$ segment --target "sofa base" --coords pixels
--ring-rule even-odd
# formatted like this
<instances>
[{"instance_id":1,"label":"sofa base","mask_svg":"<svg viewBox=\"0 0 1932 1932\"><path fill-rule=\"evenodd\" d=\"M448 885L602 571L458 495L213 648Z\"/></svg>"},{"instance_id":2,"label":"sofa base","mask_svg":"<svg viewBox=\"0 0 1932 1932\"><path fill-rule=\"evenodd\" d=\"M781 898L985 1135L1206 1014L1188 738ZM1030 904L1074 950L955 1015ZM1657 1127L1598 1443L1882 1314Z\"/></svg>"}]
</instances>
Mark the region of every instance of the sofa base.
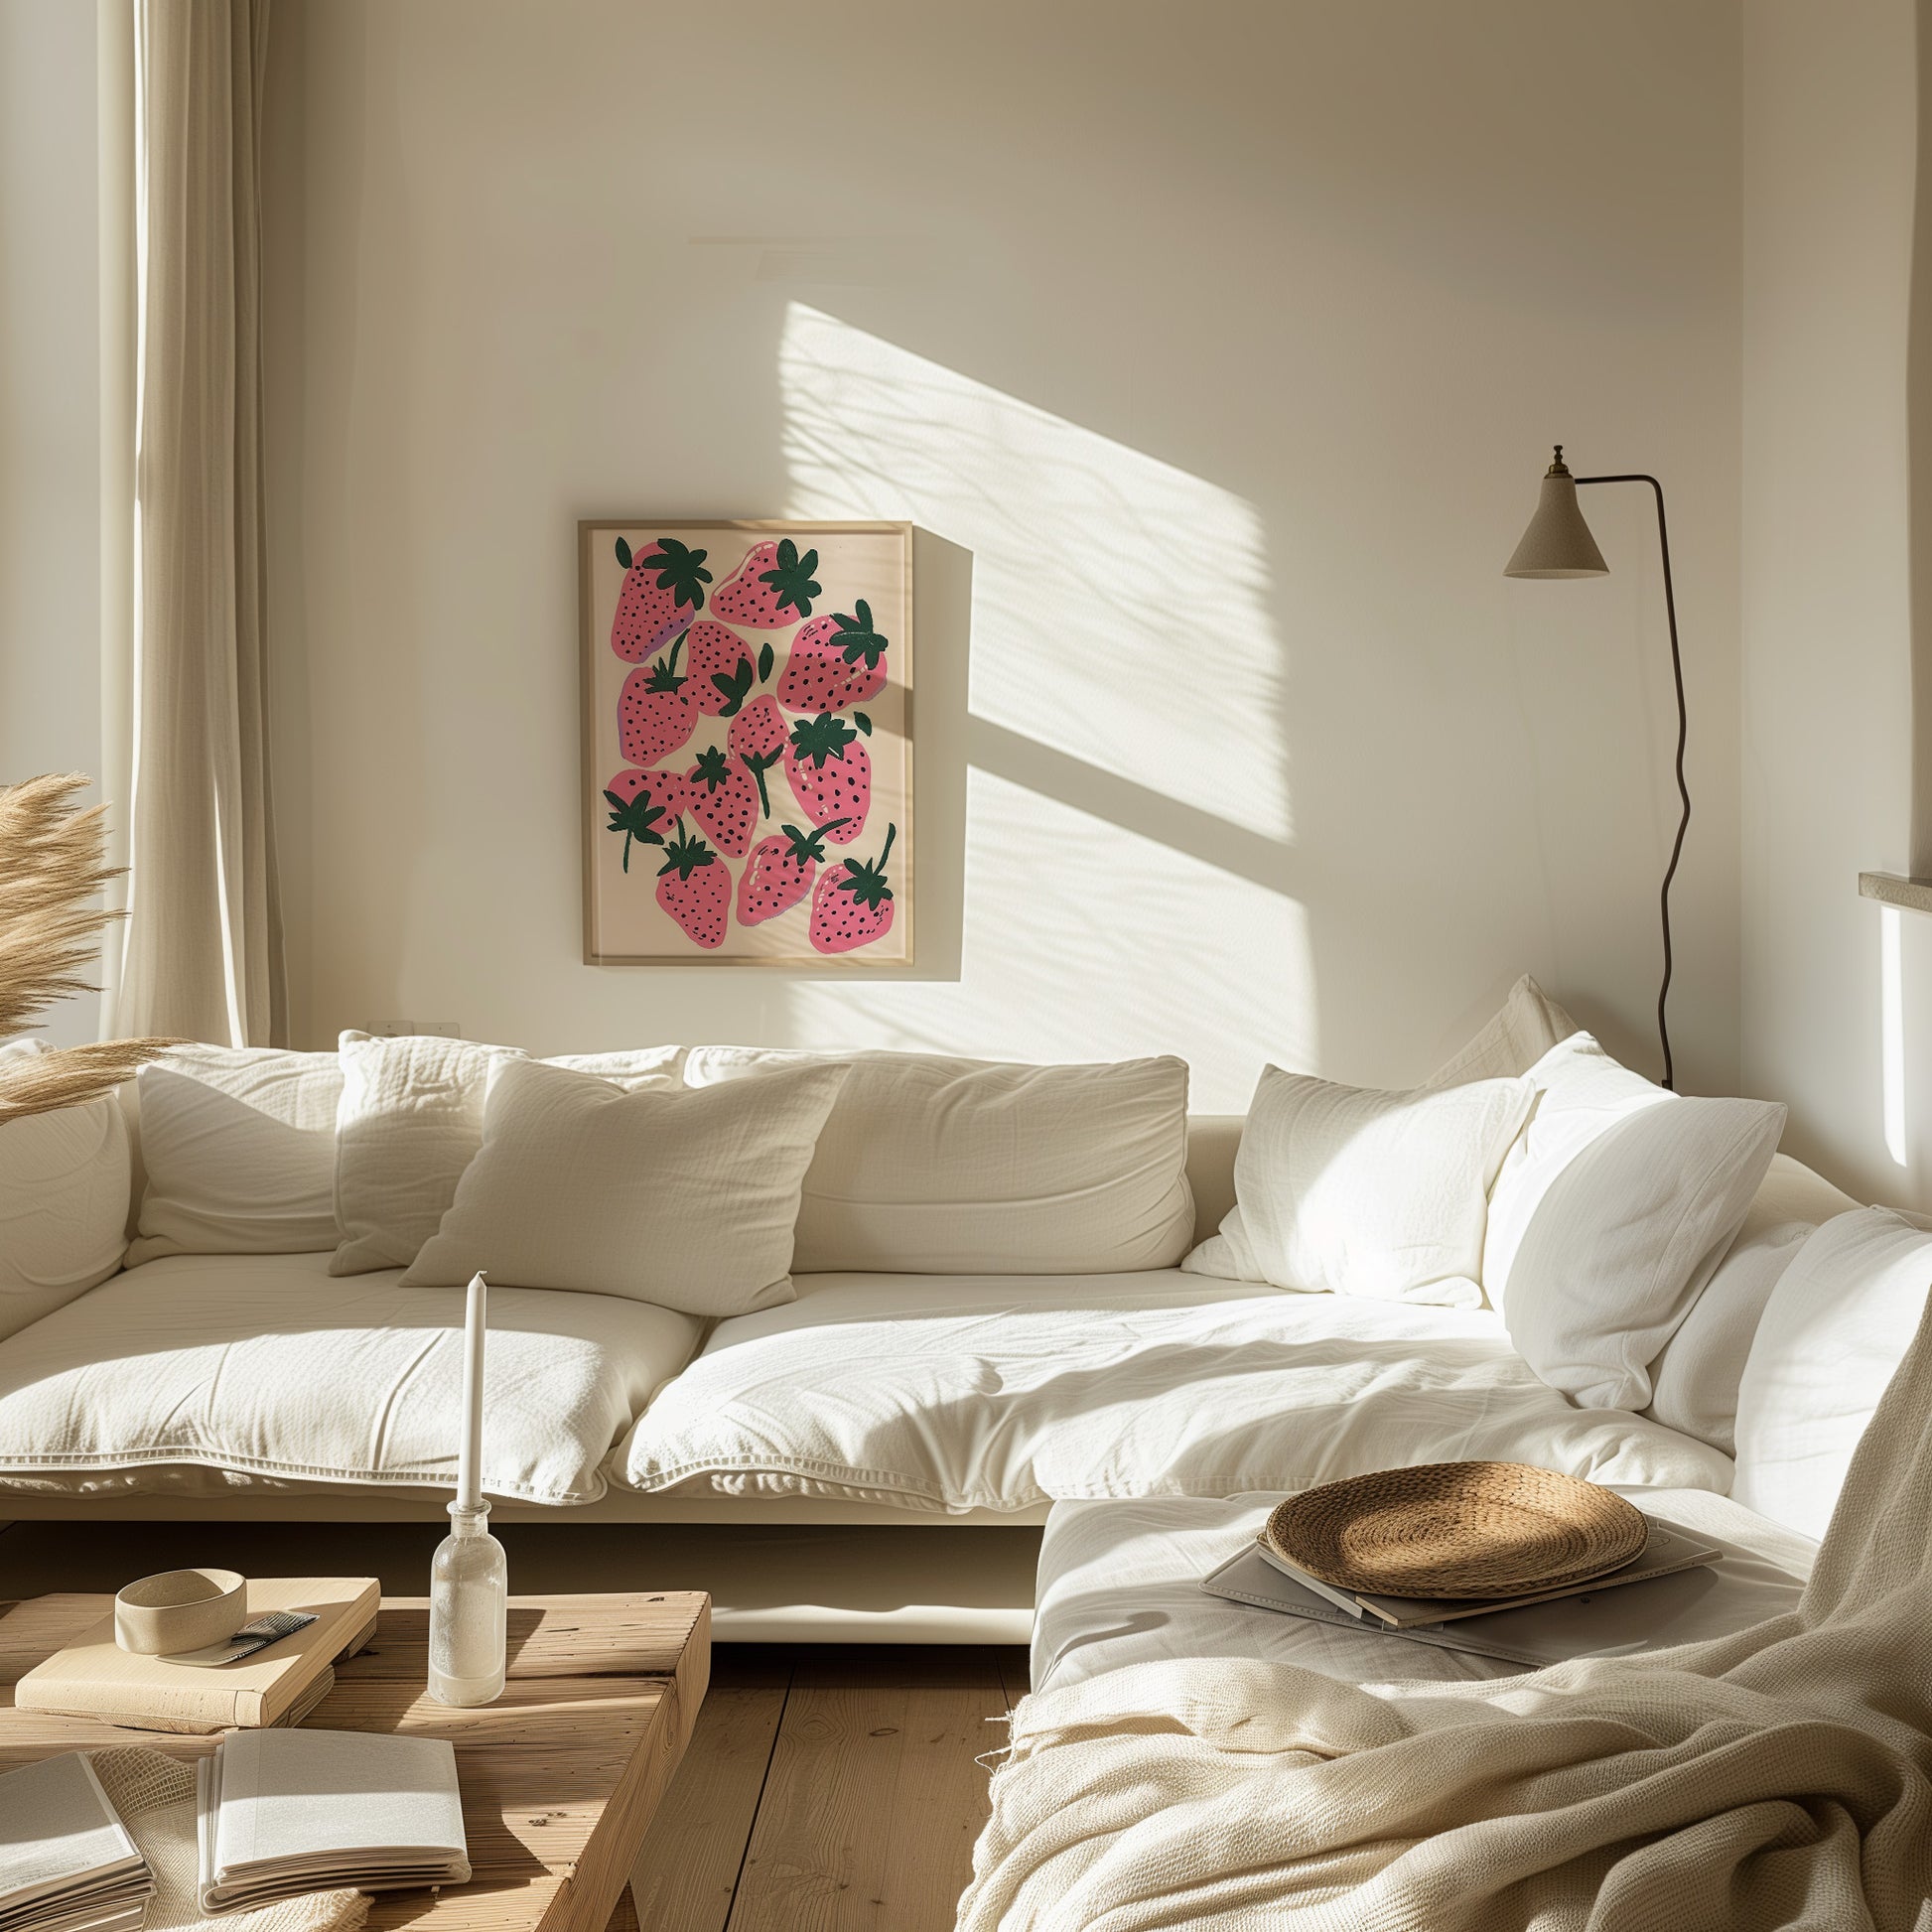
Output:
<instances>
[{"instance_id":1,"label":"sofa base","mask_svg":"<svg viewBox=\"0 0 1932 1932\"><path fill-rule=\"evenodd\" d=\"M608 1503L657 1506L658 1514L601 1514L603 1504L567 1511L504 1508L491 1514L508 1552L511 1590L703 1589L712 1593L714 1638L741 1643L1028 1644L1040 1529L1008 1516L928 1517L852 1505L817 1505L844 1518L805 1520L807 1505L687 1503L615 1495ZM293 1498L261 1496L225 1501L217 1515L192 1499L139 1498L91 1509L69 1499L7 1499L10 1526L0 1533L0 1598L73 1589L113 1590L136 1576L188 1564L217 1563L257 1574L376 1574L390 1593L421 1595L441 1511L391 1498L380 1511L354 1497L306 1497L295 1520ZM950 1524L975 1528L969 1538L931 1536L929 1527ZM673 1507L704 1514L679 1518L661 1513ZM109 1519L118 1527L109 1538L95 1532Z\"/></svg>"}]
</instances>

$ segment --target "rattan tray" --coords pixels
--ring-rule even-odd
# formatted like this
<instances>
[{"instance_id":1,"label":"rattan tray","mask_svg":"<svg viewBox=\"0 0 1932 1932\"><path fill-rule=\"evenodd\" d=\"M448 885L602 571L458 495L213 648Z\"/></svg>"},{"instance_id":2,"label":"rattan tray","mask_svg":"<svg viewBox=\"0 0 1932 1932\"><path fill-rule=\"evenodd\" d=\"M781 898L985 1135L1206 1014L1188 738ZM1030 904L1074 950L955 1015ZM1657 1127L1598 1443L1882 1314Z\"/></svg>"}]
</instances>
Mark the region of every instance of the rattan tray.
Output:
<instances>
[{"instance_id":1,"label":"rattan tray","mask_svg":"<svg viewBox=\"0 0 1932 1932\"><path fill-rule=\"evenodd\" d=\"M1646 1541L1646 1520L1632 1504L1596 1484L1528 1465L1490 1460L1426 1464L1379 1471L1310 1489L1281 1503L1270 1518L1268 1536L1291 1562L1337 1588L1411 1597L1476 1598L1558 1587L1604 1574L1634 1559Z\"/></svg>"}]
</instances>

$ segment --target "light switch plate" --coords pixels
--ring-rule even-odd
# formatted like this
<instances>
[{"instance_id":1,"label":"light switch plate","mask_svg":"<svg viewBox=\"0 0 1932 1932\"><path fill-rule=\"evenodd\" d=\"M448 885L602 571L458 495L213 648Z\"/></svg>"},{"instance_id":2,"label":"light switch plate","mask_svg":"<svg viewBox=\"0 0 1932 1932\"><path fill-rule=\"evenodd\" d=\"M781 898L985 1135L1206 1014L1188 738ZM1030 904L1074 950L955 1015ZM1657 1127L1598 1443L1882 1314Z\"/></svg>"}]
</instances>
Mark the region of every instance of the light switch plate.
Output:
<instances>
[{"instance_id":1,"label":"light switch plate","mask_svg":"<svg viewBox=\"0 0 1932 1932\"><path fill-rule=\"evenodd\" d=\"M370 1024L367 1030L373 1037L396 1037L422 1035L462 1037L460 1024L453 1020L389 1020Z\"/></svg>"}]
</instances>

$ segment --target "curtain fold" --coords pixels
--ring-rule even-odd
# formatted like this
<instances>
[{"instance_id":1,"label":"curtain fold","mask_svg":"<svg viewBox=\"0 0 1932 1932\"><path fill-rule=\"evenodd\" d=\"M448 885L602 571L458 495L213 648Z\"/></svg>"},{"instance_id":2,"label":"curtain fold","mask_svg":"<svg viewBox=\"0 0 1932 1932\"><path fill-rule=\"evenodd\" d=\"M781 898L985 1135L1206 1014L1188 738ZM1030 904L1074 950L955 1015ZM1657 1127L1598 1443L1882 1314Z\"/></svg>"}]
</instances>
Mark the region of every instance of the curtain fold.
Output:
<instances>
[{"instance_id":1,"label":"curtain fold","mask_svg":"<svg viewBox=\"0 0 1932 1932\"><path fill-rule=\"evenodd\" d=\"M163 1034L236 1045L286 1042L286 991L269 782L264 648L264 558L260 267L260 126L269 0L135 0L137 124L136 250L138 353L134 537L136 572L128 909L111 1030L116 1034Z\"/></svg>"}]
</instances>

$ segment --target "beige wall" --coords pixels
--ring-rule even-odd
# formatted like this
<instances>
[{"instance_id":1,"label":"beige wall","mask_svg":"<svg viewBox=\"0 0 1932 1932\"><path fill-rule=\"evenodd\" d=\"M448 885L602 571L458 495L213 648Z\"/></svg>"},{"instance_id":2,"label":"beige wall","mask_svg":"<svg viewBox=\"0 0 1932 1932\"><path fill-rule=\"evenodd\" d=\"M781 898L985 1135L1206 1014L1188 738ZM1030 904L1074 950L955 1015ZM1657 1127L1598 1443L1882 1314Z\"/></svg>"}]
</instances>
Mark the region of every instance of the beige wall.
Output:
<instances>
[{"instance_id":1,"label":"beige wall","mask_svg":"<svg viewBox=\"0 0 1932 1932\"><path fill-rule=\"evenodd\" d=\"M47 770L98 771L100 753L97 277L95 214L95 13L77 0L0 0L0 784ZM84 995L54 1010L45 1036L62 1043L94 1037L96 1000Z\"/></svg>"},{"instance_id":2,"label":"beige wall","mask_svg":"<svg viewBox=\"0 0 1932 1932\"><path fill-rule=\"evenodd\" d=\"M1909 449L1906 406L1917 102L1912 0L1863 0L1822 9L1806 0L1753 0L1745 10L1743 402L1743 1076L1746 1089L1785 1099L1793 1110L1787 1146L1865 1197L1932 1205L1926 1155L1932 1134L1932 926L1922 914L1886 914L1857 894L1860 870L1912 870L1911 483L1924 494L1929 474ZM1887 928L1897 961L1890 1048L1885 1014Z\"/></svg>"},{"instance_id":3,"label":"beige wall","mask_svg":"<svg viewBox=\"0 0 1932 1932\"><path fill-rule=\"evenodd\" d=\"M1679 890L1676 1033L1687 1086L1727 1090L1735 1079L1739 27L1735 0L1359 4L730 4L336 0L277 9L269 237L273 564L279 809L300 1038L385 1018L457 1018L467 1033L559 1049L666 1037L913 1044L1052 1058L1177 1049L1196 1065L1198 1105L1240 1106L1263 1056L1370 1083L1417 1077L1528 967L1640 1065L1652 1065L1656 887L1673 825L1670 687L1652 533L1638 492L1594 492L1589 509L1615 574L1592 585L1508 585L1500 576L1554 438L1591 469L1655 469L1669 485L1691 691L1697 817ZM924 966L897 983L581 965L574 518L611 512L906 515L972 555L972 645L936 617L925 670L970 690L921 718Z\"/></svg>"}]
</instances>

